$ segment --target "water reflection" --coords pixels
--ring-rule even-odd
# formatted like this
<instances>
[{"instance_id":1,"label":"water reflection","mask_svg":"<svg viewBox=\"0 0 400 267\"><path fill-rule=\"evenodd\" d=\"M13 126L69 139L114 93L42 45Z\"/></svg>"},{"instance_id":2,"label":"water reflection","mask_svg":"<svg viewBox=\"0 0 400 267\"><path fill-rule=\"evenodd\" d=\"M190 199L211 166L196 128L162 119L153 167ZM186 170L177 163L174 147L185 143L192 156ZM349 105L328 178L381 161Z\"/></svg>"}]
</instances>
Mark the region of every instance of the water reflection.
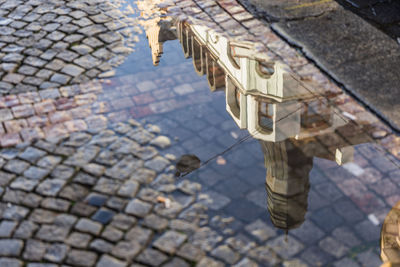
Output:
<instances>
[{"instance_id":1,"label":"water reflection","mask_svg":"<svg viewBox=\"0 0 400 267\"><path fill-rule=\"evenodd\" d=\"M372 141L367 134L372 126L367 123L356 123L338 111L333 103L340 93L327 90L322 91L310 81L302 80L285 65L275 60L274 56L268 53L258 53L250 43L236 43L210 31L206 27L189 25L182 22L177 22L168 32L169 37L173 31L176 37L180 41L185 57L191 57L197 74L206 76L211 91L224 90L226 94L226 110L241 129L247 129L250 135L259 140L264 156L264 164L267 171L266 184L268 210L273 224L278 228L286 230L297 228L304 222L308 204L308 193L310 188L309 175L313 167L313 159L316 157L331 160L341 165L354 161L354 145ZM163 33L159 31L158 41L165 40ZM150 43L158 38L148 36Z\"/></svg>"},{"instance_id":2,"label":"water reflection","mask_svg":"<svg viewBox=\"0 0 400 267\"><path fill-rule=\"evenodd\" d=\"M400 202L397 202L390 212L388 214L385 219L384 223L382 227L381 236L381 258L384 263L391 263L386 266L394 266L390 264L400 265Z\"/></svg>"}]
</instances>

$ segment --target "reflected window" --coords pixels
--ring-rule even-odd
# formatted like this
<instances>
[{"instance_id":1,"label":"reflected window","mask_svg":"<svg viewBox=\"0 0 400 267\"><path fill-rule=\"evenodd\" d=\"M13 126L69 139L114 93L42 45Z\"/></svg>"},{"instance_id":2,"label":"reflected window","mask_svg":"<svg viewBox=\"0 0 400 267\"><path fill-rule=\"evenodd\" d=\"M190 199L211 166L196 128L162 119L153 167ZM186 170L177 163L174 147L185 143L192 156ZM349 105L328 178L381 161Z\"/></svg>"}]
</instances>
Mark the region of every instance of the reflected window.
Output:
<instances>
[{"instance_id":1,"label":"reflected window","mask_svg":"<svg viewBox=\"0 0 400 267\"><path fill-rule=\"evenodd\" d=\"M258 120L259 124L263 130L268 131L273 131L273 106L271 103L263 102L259 102L258 113Z\"/></svg>"},{"instance_id":2,"label":"reflected window","mask_svg":"<svg viewBox=\"0 0 400 267\"><path fill-rule=\"evenodd\" d=\"M330 119L331 112L330 108L325 99L320 100L308 103L304 103L304 107L303 111L301 115L301 124L303 128L310 129L314 129L319 130L327 128L331 126Z\"/></svg>"},{"instance_id":3,"label":"reflected window","mask_svg":"<svg viewBox=\"0 0 400 267\"><path fill-rule=\"evenodd\" d=\"M237 101L235 101L237 109L240 111L240 101L241 95L240 91L236 86L235 88L235 100Z\"/></svg>"},{"instance_id":4,"label":"reflected window","mask_svg":"<svg viewBox=\"0 0 400 267\"><path fill-rule=\"evenodd\" d=\"M262 61L258 61L257 64L256 70L260 76L266 77L268 78L272 76L275 72L275 63L271 62Z\"/></svg>"},{"instance_id":5,"label":"reflected window","mask_svg":"<svg viewBox=\"0 0 400 267\"><path fill-rule=\"evenodd\" d=\"M228 42L228 57L233 66L237 69L240 69L240 61L239 57L236 56L235 47L231 45Z\"/></svg>"},{"instance_id":6,"label":"reflected window","mask_svg":"<svg viewBox=\"0 0 400 267\"><path fill-rule=\"evenodd\" d=\"M240 89L235 83L232 79L231 77L227 76L227 103L229 107L230 110L236 119L240 119L241 107L241 102L242 94Z\"/></svg>"}]
</instances>

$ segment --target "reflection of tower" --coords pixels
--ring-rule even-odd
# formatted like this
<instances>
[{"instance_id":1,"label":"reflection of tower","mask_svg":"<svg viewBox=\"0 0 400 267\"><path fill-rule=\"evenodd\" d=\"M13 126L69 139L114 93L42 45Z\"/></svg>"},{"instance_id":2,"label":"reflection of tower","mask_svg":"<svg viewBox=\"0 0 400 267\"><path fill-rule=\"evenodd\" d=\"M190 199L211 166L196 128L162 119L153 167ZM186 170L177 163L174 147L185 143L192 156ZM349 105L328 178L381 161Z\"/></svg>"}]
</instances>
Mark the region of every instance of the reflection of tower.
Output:
<instances>
[{"instance_id":1,"label":"reflection of tower","mask_svg":"<svg viewBox=\"0 0 400 267\"><path fill-rule=\"evenodd\" d=\"M268 198L267 203L272 222L278 228L288 230L299 227L303 223L305 215L307 211L307 201L309 189L309 174L313 166L313 158L304 154L301 149L295 146L288 140L274 143L272 142L260 141L264 155L266 170L267 168L266 187Z\"/></svg>"},{"instance_id":2,"label":"reflection of tower","mask_svg":"<svg viewBox=\"0 0 400 267\"><path fill-rule=\"evenodd\" d=\"M174 31L174 27L172 27L172 23L169 18L158 16L151 18L156 11L160 9L156 6L161 2L158 0L147 0L145 1L138 1L137 4L142 13L142 17L146 18L146 20L140 22L143 27L144 27L151 51L153 64L156 66L159 64L163 51L163 43L168 40L175 40L176 38Z\"/></svg>"}]
</instances>

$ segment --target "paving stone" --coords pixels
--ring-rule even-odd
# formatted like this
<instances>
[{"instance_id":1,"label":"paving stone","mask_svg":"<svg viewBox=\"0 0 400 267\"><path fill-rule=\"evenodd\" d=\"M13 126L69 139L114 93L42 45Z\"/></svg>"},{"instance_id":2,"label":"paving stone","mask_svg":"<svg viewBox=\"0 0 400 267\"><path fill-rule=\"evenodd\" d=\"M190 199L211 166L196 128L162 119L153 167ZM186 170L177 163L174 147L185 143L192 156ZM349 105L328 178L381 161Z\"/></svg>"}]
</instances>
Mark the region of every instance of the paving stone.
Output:
<instances>
[{"instance_id":1,"label":"paving stone","mask_svg":"<svg viewBox=\"0 0 400 267\"><path fill-rule=\"evenodd\" d=\"M17 225L17 222L4 220L0 222L0 237L3 238L7 238L11 237L12 234Z\"/></svg>"},{"instance_id":2,"label":"paving stone","mask_svg":"<svg viewBox=\"0 0 400 267\"><path fill-rule=\"evenodd\" d=\"M275 239L270 242L269 243L269 244L275 252L279 254L281 257L286 258L292 257L302 250L304 247L302 244L292 237L290 235L286 237L285 235L281 235Z\"/></svg>"},{"instance_id":3,"label":"paving stone","mask_svg":"<svg viewBox=\"0 0 400 267\"><path fill-rule=\"evenodd\" d=\"M98 267L123 267L127 266L127 263L119 260L115 258L108 255L102 255L98 263L97 264Z\"/></svg>"},{"instance_id":4,"label":"paving stone","mask_svg":"<svg viewBox=\"0 0 400 267\"><path fill-rule=\"evenodd\" d=\"M63 242L66 238L68 234L69 230L68 228L54 225L42 225L36 235L37 238L42 240L54 242Z\"/></svg>"},{"instance_id":5,"label":"paving stone","mask_svg":"<svg viewBox=\"0 0 400 267\"><path fill-rule=\"evenodd\" d=\"M102 228L102 226L100 223L92 221L88 219L84 218L81 218L75 226L75 228L83 232L85 232L90 233L94 235L98 235L100 232Z\"/></svg>"},{"instance_id":6,"label":"paving stone","mask_svg":"<svg viewBox=\"0 0 400 267\"><path fill-rule=\"evenodd\" d=\"M208 227L204 227L197 230L193 236L192 236L190 241L191 241L193 245L200 247L202 250L207 251L211 251L216 245L218 243L223 240L222 236L218 235L218 233L212 230Z\"/></svg>"},{"instance_id":7,"label":"paving stone","mask_svg":"<svg viewBox=\"0 0 400 267\"><path fill-rule=\"evenodd\" d=\"M186 235L179 233L175 231L167 231L159 238L153 243L153 246L158 249L169 254L174 254L180 246L184 243L187 238Z\"/></svg>"},{"instance_id":8,"label":"paving stone","mask_svg":"<svg viewBox=\"0 0 400 267\"><path fill-rule=\"evenodd\" d=\"M26 242L23 254L23 258L30 261L41 261L46 251L46 249L47 247L45 243L32 239L30 239L26 241Z\"/></svg>"},{"instance_id":9,"label":"paving stone","mask_svg":"<svg viewBox=\"0 0 400 267\"><path fill-rule=\"evenodd\" d=\"M245 230L252 235L257 239L262 242L274 237L277 235L275 230L271 227L267 225L260 220L259 219L254 222L250 224L245 227Z\"/></svg>"},{"instance_id":10,"label":"paving stone","mask_svg":"<svg viewBox=\"0 0 400 267\"><path fill-rule=\"evenodd\" d=\"M137 258L138 261L145 264L152 266L158 266L160 265L168 259L168 257L162 253L156 250L150 248L146 248Z\"/></svg>"},{"instance_id":11,"label":"paving stone","mask_svg":"<svg viewBox=\"0 0 400 267\"><path fill-rule=\"evenodd\" d=\"M66 262L69 264L73 265L86 266L93 266L95 263L97 259L97 255L95 253L87 251L77 250L72 249L69 253L68 253Z\"/></svg>"},{"instance_id":12,"label":"paving stone","mask_svg":"<svg viewBox=\"0 0 400 267\"><path fill-rule=\"evenodd\" d=\"M136 226L134 227L126 233L125 238L125 239L130 240L132 240L138 242L140 245L145 246L148 242L150 239L152 235L152 231L148 229L140 227L141 226Z\"/></svg>"},{"instance_id":13,"label":"paving stone","mask_svg":"<svg viewBox=\"0 0 400 267\"><path fill-rule=\"evenodd\" d=\"M379 266L380 263L381 265L381 261L379 257L379 256L374 253L372 249L370 249L368 250L358 254L357 257L358 261L361 262L361 266Z\"/></svg>"},{"instance_id":14,"label":"paving stone","mask_svg":"<svg viewBox=\"0 0 400 267\"><path fill-rule=\"evenodd\" d=\"M3 169L13 173L20 174L22 174L29 166L30 165L26 162L19 160L15 159L7 162Z\"/></svg>"},{"instance_id":15,"label":"paving stone","mask_svg":"<svg viewBox=\"0 0 400 267\"><path fill-rule=\"evenodd\" d=\"M146 216L143 221L142 224L147 227L157 231L160 231L164 229L168 226L168 220L165 219L154 214L149 214L151 215Z\"/></svg>"},{"instance_id":16,"label":"paving stone","mask_svg":"<svg viewBox=\"0 0 400 267\"><path fill-rule=\"evenodd\" d=\"M222 267L225 265L222 262L215 260L209 257L203 257L200 261L196 266L203 267Z\"/></svg>"},{"instance_id":17,"label":"paving stone","mask_svg":"<svg viewBox=\"0 0 400 267\"><path fill-rule=\"evenodd\" d=\"M306 244L312 244L321 239L325 235L323 231L317 226L309 220L306 220L299 228L295 229L294 229L290 232L303 243Z\"/></svg>"},{"instance_id":18,"label":"paving stone","mask_svg":"<svg viewBox=\"0 0 400 267\"><path fill-rule=\"evenodd\" d=\"M355 267L359 267L360 265L355 261L349 258L344 258L340 260L335 262L334 265L336 267L342 266Z\"/></svg>"},{"instance_id":19,"label":"paving stone","mask_svg":"<svg viewBox=\"0 0 400 267\"><path fill-rule=\"evenodd\" d=\"M2 215L3 219L15 220L20 221L24 219L29 212L30 211L26 208L21 206L15 205L8 205L6 209L4 211Z\"/></svg>"},{"instance_id":20,"label":"paving stone","mask_svg":"<svg viewBox=\"0 0 400 267\"><path fill-rule=\"evenodd\" d=\"M130 176L133 172L142 166L142 161L134 158L130 156L129 156L127 157L126 157L116 164L111 168L106 170L105 174L113 178L118 179L125 179Z\"/></svg>"},{"instance_id":21,"label":"paving stone","mask_svg":"<svg viewBox=\"0 0 400 267\"><path fill-rule=\"evenodd\" d=\"M0 256L11 256L18 257L21 252L23 248L23 243L21 240L13 239L1 239L0 242Z\"/></svg>"},{"instance_id":22,"label":"paving stone","mask_svg":"<svg viewBox=\"0 0 400 267\"><path fill-rule=\"evenodd\" d=\"M101 237L102 237L109 241L113 242L117 242L117 241L121 240L124 234L123 232L114 227L110 225L105 228L106 229L102 232Z\"/></svg>"},{"instance_id":23,"label":"paving stone","mask_svg":"<svg viewBox=\"0 0 400 267\"><path fill-rule=\"evenodd\" d=\"M327 237L325 238L319 242L319 246L326 252L334 256L339 259L347 253L349 249L348 247L342 244L337 240L334 239L330 237Z\"/></svg>"},{"instance_id":24,"label":"paving stone","mask_svg":"<svg viewBox=\"0 0 400 267\"><path fill-rule=\"evenodd\" d=\"M122 230L126 230L131 229L133 225L135 225L137 221L135 217L120 213L121 214L116 214L113 218L111 225L117 228Z\"/></svg>"},{"instance_id":25,"label":"paving stone","mask_svg":"<svg viewBox=\"0 0 400 267\"><path fill-rule=\"evenodd\" d=\"M68 211L68 210L70 206L70 202L62 199L52 198L47 198L42 201L41 206L44 208L57 211Z\"/></svg>"},{"instance_id":26,"label":"paving stone","mask_svg":"<svg viewBox=\"0 0 400 267\"><path fill-rule=\"evenodd\" d=\"M165 169L166 166L169 166L167 165L171 163L166 159L162 157L158 156L155 157L155 158L149 161L145 162L144 166L150 169L154 170L158 172L160 172Z\"/></svg>"},{"instance_id":27,"label":"paving stone","mask_svg":"<svg viewBox=\"0 0 400 267\"><path fill-rule=\"evenodd\" d=\"M130 260L135 257L140 252L141 248L140 244L138 242L134 241L119 241L116 246L114 246L111 252L111 254L119 258L127 260Z\"/></svg>"},{"instance_id":28,"label":"paving stone","mask_svg":"<svg viewBox=\"0 0 400 267\"><path fill-rule=\"evenodd\" d=\"M10 187L14 189L18 189L28 191L32 191L35 186L39 183L39 181L25 178L21 177L20 177L16 179L11 183Z\"/></svg>"},{"instance_id":29,"label":"paving stone","mask_svg":"<svg viewBox=\"0 0 400 267\"><path fill-rule=\"evenodd\" d=\"M130 201L127 206L125 210L126 213L134 215L139 217L143 217L147 215L150 211L152 207L152 205L146 202L136 199Z\"/></svg>"},{"instance_id":30,"label":"paving stone","mask_svg":"<svg viewBox=\"0 0 400 267\"><path fill-rule=\"evenodd\" d=\"M0 258L0 266L9 267L19 267L23 266L23 262L17 259L11 258L7 258L4 257Z\"/></svg>"},{"instance_id":31,"label":"paving stone","mask_svg":"<svg viewBox=\"0 0 400 267\"><path fill-rule=\"evenodd\" d=\"M115 214L115 213L109 210L105 209L100 209L92 216L92 220L97 221L103 224L108 224L112 219Z\"/></svg>"},{"instance_id":32,"label":"paving stone","mask_svg":"<svg viewBox=\"0 0 400 267\"><path fill-rule=\"evenodd\" d=\"M239 254L235 252L227 246L225 245L221 245L223 246L219 246L212 251L211 254L212 255L217 258L226 262L232 265L233 264L239 260L240 258Z\"/></svg>"},{"instance_id":33,"label":"paving stone","mask_svg":"<svg viewBox=\"0 0 400 267\"><path fill-rule=\"evenodd\" d=\"M44 256L44 260L45 259L51 262L55 262L59 263L63 261L65 258L69 250L69 248L67 245L59 243L55 243L53 244L52 244L48 247Z\"/></svg>"},{"instance_id":34,"label":"paving stone","mask_svg":"<svg viewBox=\"0 0 400 267\"><path fill-rule=\"evenodd\" d=\"M31 166L23 173L24 177L35 180L41 180L46 177L49 173L50 171L46 169L36 167L32 166Z\"/></svg>"},{"instance_id":35,"label":"paving stone","mask_svg":"<svg viewBox=\"0 0 400 267\"><path fill-rule=\"evenodd\" d=\"M24 152L19 155L20 158L30 162L30 163L34 163L42 157L46 155L47 154L45 151L32 147L28 147Z\"/></svg>"},{"instance_id":36,"label":"paving stone","mask_svg":"<svg viewBox=\"0 0 400 267\"><path fill-rule=\"evenodd\" d=\"M73 247L80 248L86 248L91 240L92 238L90 235L77 232L72 232L66 240L65 243Z\"/></svg>"},{"instance_id":37,"label":"paving stone","mask_svg":"<svg viewBox=\"0 0 400 267\"><path fill-rule=\"evenodd\" d=\"M118 191L118 195L122 196L123 197L127 197L131 198L135 196L139 188L139 183L135 181L129 180L122 185Z\"/></svg>"},{"instance_id":38,"label":"paving stone","mask_svg":"<svg viewBox=\"0 0 400 267\"><path fill-rule=\"evenodd\" d=\"M248 258L243 258L243 259L234 265L232 266L237 267L258 267L258 264L257 263L253 261ZM291 266L293 265L289 265L287 266Z\"/></svg>"},{"instance_id":39,"label":"paving stone","mask_svg":"<svg viewBox=\"0 0 400 267\"><path fill-rule=\"evenodd\" d=\"M36 190L39 194L49 196L56 196L61 190L65 184L66 182L65 180L57 179L48 179L39 184Z\"/></svg>"},{"instance_id":40,"label":"paving stone","mask_svg":"<svg viewBox=\"0 0 400 267\"><path fill-rule=\"evenodd\" d=\"M79 75L84 72L84 69L72 64L67 64L61 69L61 73L62 72L70 76L74 77Z\"/></svg>"},{"instance_id":41,"label":"paving stone","mask_svg":"<svg viewBox=\"0 0 400 267\"><path fill-rule=\"evenodd\" d=\"M19 226L15 232L14 235L15 238L27 239L31 237L38 227L36 224L30 221L22 221Z\"/></svg>"}]
</instances>

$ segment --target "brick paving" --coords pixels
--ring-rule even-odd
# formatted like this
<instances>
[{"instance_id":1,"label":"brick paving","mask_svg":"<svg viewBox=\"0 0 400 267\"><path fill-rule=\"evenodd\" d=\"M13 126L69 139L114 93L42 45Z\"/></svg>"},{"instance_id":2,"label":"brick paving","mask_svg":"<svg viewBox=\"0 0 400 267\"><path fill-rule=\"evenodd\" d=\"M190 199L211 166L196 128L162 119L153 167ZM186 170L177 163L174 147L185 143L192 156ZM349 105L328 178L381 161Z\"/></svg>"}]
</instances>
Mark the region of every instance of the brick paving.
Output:
<instances>
[{"instance_id":1,"label":"brick paving","mask_svg":"<svg viewBox=\"0 0 400 267\"><path fill-rule=\"evenodd\" d=\"M227 15L223 30L226 34L254 41L263 36L268 40L275 57L336 95L327 99L336 111L353 118L349 126L340 128L332 134L322 134L306 140L289 139L275 144L254 139L248 140L183 178L175 178L177 159L184 154L194 154L205 162L248 135L240 130L226 110L225 93L220 91L211 92L206 78L197 75L190 60L185 60L178 41L166 42L159 66L154 69L146 40L137 43L134 61L128 61L116 70L117 77L52 88L33 88L19 92L16 88L24 79L4 94L0 101L1 122L0 133L0 266L210 266L323 266L331 262L334 266L379 266L379 238L380 226L389 210L399 200L398 136L350 97L346 95L309 64L298 64L305 61L292 48L281 41L267 28L260 27L257 33L250 33L246 27L238 28L236 23L254 25L258 23L232 1L202 1L176 1L186 13L197 7L205 11L218 13L222 22L226 11L232 10L232 16ZM291 157L299 156L303 161L290 163L294 173L305 174L302 185L305 189L298 199L282 198L265 188L267 150L271 147ZM279 227L281 210L270 204L280 204L288 208L306 198L306 203L298 206L301 218L292 218L296 226L286 235ZM329 150L344 143L355 148L354 160L341 166L337 165ZM101 11L94 20L82 7L74 7L73 20L85 21L86 16L100 26L107 19ZM83 70L69 67L59 74L85 75L88 68L81 66ZM13 10L12 2L4 2L0 9ZM93 1L93 9L99 5L108 11L108 5ZM208 26L214 29L216 21L205 19ZM55 26L48 22L40 26L50 30ZM79 51L91 51L88 47L80 45ZM197 15L209 16L207 12L193 12ZM41 11L37 4L28 4ZM57 34L51 36L58 44ZM21 79L19 75L7 79ZM60 0L55 6L64 6Z\"/></svg>"}]
</instances>

